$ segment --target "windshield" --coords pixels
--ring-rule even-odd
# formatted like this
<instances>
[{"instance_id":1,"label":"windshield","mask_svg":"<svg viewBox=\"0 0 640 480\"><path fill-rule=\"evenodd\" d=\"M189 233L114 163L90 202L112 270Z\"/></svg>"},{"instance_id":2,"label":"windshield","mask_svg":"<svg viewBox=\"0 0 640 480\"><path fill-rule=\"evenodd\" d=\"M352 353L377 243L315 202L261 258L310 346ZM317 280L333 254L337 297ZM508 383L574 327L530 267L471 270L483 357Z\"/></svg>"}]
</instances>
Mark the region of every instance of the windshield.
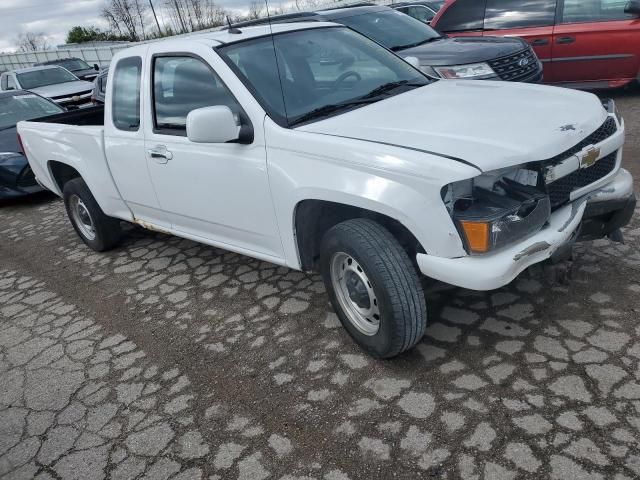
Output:
<instances>
[{"instance_id":1,"label":"windshield","mask_svg":"<svg viewBox=\"0 0 640 480\"><path fill-rule=\"evenodd\" d=\"M362 106L428 83L427 77L392 53L361 35L347 28L319 28L290 32L229 45L218 50L277 123L290 126ZM274 59L274 44L277 54L277 67ZM312 113L324 108L315 118ZM326 111L326 107L331 107L331 111Z\"/></svg>"},{"instance_id":2,"label":"windshield","mask_svg":"<svg viewBox=\"0 0 640 480\"><path fill-rule=\"evenodd\" d=\"M56 62L56 64L65 68L73 72L74 71L93 69L93 67L89 66L86 62L80 59L67 59Z\"/></svg>"},{"instance_id":3,"label":"windshield","mask_svg":"<svg viewBox=\"0 0 640 480\"><path fill-rule=\"evenodd\" d=\"M357 31L390 49L397 50L420 45L441 37L434 29L410 16L392 9L384 10L384 11L368 13L347 17L340 17L336 21Z\"/></svg>"},{"instance_id":4,"label":"windshield","mask_svg":"<svg viewBox=\"0 0 640 480\"><path fill-rule=\"evenodd\" d=\"M58 67L53 68L49 68L20 73L17 74L18 80L22 89L31 89L51 85L76 81L79 79L65 69Z\"/></svg>"},{"instance_id":5,"label":"windshield","mask_svg":"<svg viewBox=\"0 0 640 480\"><path fill-rule=\"evenodd\" d=\"M6 96L0 97L0 130L13 127L20 121L33 119L63 112L64 110L52 102L33 94L26 95Z\"/></svg>"}]
</instances>

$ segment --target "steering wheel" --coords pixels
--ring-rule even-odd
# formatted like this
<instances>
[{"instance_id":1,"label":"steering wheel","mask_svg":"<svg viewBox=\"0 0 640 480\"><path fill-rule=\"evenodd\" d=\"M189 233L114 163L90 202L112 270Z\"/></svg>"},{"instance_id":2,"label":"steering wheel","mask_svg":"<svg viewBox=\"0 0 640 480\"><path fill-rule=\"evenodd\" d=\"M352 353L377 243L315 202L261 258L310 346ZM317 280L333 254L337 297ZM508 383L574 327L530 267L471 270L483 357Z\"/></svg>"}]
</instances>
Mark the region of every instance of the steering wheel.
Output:
<instances>
[{"instance_id":1,"label":"steering wheel","mask_svg":"<svg viewBox=\"0 0 640 480\"><path fill-rule=\"evenodd\" d=\"M351 77L355 78L357 82L361 81L362 79L361 75L357 72L353 71L347 71L342 74L334 81L333 86L333 90L337 90L345 80Z\"/></svg>"}]
</instances>

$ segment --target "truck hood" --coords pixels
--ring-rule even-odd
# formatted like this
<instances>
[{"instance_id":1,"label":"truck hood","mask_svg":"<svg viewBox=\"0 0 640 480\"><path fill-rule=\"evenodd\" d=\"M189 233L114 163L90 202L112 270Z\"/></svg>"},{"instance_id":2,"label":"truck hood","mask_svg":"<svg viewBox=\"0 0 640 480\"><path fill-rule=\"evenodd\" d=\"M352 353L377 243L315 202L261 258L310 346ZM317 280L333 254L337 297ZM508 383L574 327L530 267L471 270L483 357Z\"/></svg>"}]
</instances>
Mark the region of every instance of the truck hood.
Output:
<instances>
[{"instance_id":1,"label":"truck hood","mask_svg":"<svg viewBox=\"0 0 640 480\"><path fill-rule=\"evenodd\" d=\"M415 47L397 51L396 53L402 57L412 56L418 58L421 65L436 66L447 66L483 62L514 54L523 50L529 46L522 40L514 37L456 37L454 38L445 38Z\"/></svg>"},{"instance_id":2,"label":"truck hood","mask_svg":"<svg viewBox=\"0 0 640 480\"><path fill-rule=\"evenodd\" d=\"M323 120L298 127L301 131L319 134L343 137L423 151L474 165L482 171L488 171L529 162L549 159L571 148L598 128L606 120L607 114L600 101L594 94L560 88L511 82L440 80L429 85Z\"/></svg>"},{"instance_id":3,"label":"truck hood","mask_svg":"<svg viewBox=\"0 0 640 480\"><path fill-rule=\"evenodd\" d=\"M29 90L40 95L48 98L78 94L89 91L93 89L93 84L87 81L77 80L79 81L68 82L35 88Z\"/></svg>"}]
</instances>

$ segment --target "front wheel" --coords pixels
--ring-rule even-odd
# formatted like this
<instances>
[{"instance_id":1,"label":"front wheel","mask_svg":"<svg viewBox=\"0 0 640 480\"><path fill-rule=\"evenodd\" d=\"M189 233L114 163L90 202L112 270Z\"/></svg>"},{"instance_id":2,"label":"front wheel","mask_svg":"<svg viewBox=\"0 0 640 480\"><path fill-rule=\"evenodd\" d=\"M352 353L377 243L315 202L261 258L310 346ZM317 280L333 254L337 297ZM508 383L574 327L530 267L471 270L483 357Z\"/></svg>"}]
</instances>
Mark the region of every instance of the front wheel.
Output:
<instances>
[{"instance_id":1,"label":"front wheel","mask_svg":"<svg viewBox=\"0 0 640 480\"><path fill-rule=\"evenodd\" d=\"M322 275L333 306L344 327L360 347L376 358L391 358L413 347L423 336L427 320L426 303L417 273L407 254L390 232L376 222L366 219L354 219L340 223L329 230L322 240L320 261Z\"/></svg>"},{"instance_id":2,"label":"front wheel","mask_svg":"<svg viewBox=\"0 0 640 480\"><path fill-rule=\"evenodd\" d=\"M101 252L111 249L119 242L122 233L119 220L105 215L93 196L83 179L78 177L69 181L64 185L63 194L66 210L73 227L85 244L95 251Z\"/></svg>"}]
</instances>

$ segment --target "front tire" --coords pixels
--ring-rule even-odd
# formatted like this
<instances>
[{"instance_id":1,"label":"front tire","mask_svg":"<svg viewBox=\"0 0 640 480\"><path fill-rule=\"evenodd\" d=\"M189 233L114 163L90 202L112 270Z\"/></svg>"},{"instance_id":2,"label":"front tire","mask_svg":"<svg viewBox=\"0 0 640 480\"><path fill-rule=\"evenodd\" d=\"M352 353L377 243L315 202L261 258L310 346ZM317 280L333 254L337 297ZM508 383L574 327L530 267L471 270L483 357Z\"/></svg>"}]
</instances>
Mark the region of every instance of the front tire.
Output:
<instances>
[{"instance_id":1,"label":"front tire","mask_svg":"<svg viewBox=\"0 0 640 480\"><path fill-rule=\"evenodd\" d=\"M120 221L105 214L97 203L83 179L78 177L67 182L63 188L63 197L68 216L76 232L86 245L95 251L100 252L108 250L117 245L122 235Z\"/></svg>"},{"instance_id":2,"label":"front tire","mask_svg":"<svg viewBox=\"0 0 640 480\"><path fill-rule=\"evenodd\" d=\"M378 358L391 358L413 347L422 337L426 328L427 316L425 297L416 271L407 254L390 232L376 222L366 219L354 219L340 223L329 230L322 239L320 261L322 275L332 304L345 328L358 345L371 355Z\"/></svg>"}]
</instances>

